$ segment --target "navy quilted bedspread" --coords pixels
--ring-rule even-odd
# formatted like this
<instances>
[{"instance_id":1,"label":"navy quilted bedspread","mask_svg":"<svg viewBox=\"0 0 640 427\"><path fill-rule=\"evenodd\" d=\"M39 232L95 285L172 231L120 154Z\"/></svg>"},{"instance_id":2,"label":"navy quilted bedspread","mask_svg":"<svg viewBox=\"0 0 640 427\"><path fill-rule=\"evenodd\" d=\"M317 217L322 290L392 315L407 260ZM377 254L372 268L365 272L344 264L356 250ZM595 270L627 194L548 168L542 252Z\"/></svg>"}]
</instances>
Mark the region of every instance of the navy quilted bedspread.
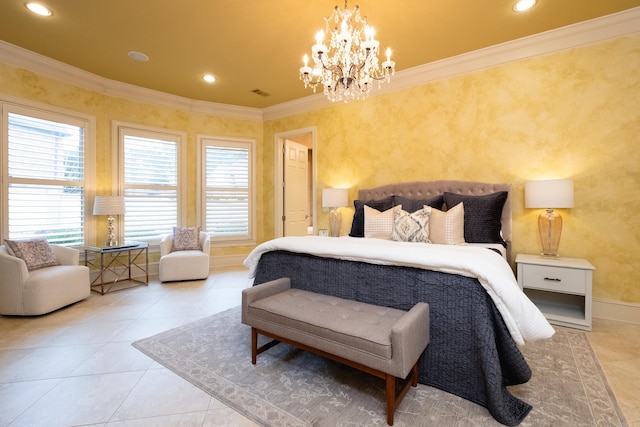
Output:
<instances>
[{"instance_id":1,"label":"navy quilted bedspread","mask_svg":"<svg viewBox=\"0 0 640 427\"><path fill-rule=\"evenodd\" d=\"M419 361L419 382L451 393L486 407L495 419L504 425L518 425L529 413L531 406L510 393L507 386L525 383L531 378L531 371L523 356L510 335L499 312L486 292L476 279L450 274L407 267L377 265L274 250L261 256L253 285L284 277L291 278L292 287L376 305L408 310L418 302L427 302L430 306L430 342Z\"/></svg>"}]
</instances>

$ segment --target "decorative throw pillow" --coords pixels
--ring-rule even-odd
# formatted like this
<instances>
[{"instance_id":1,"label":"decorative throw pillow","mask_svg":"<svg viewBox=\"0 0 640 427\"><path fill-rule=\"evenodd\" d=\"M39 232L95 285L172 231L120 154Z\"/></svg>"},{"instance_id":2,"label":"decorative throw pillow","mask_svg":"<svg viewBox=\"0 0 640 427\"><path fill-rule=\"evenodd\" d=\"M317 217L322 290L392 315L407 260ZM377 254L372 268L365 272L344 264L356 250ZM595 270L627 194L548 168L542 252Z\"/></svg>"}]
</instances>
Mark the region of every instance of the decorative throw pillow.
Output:
<instances>
[{"instance_id":1,"label":"decorative throw pillow","mask_svg":"<svg viewBox=\"0 0 640 427\"><path fill-rule=\"evenodd\" d=\"M365 205L373 208L379 211L384 211L393 207L393 196L390 196L384 199L365 201L359 200L355 200L354 203L355 210L351 230L348 236L355 237L365 237L364 226L365 219L364 214L364 207Z\"/></svg>"},{"instance_id":2,"label":"decorative throw pillow","mask_svg":"<svg viewBox=\"0 0 640 427\"><path fill-rule=\"evenodd\" d=\"M46 267L60 265L53 252L53 250L45 237L25 240L4 240L12 255L21 259L24 260L28 270L30 271Z\"/></svg>"},{"instance_id":3,"label":"decorative throw pillow","mask_svg":"<svg viewBox=\"0 0 640 427\"><path fill-rule=\"evenodd\" d=\"M397 241L430 243L429 236L429 220L432 208L429 206L423 206L423 208L412 213L402 210L396 213L392 235L392 239Z\"/></svg>"},{"instance_id":4,"label":"decorative throw pillow","mask_svg":"<svg viewBox=\"0 0 640 427\"><path fill-rule=\"evenodd\" d=\"M443 195L439 195L430 199L423 200L419 200L409 199L402 196L394 195L393 198L394 202L393 205L402 205L404 211L411 213L415 212L422 209L425 205L434 208L441 210L444 203Z\"/></svg>"},{"instance_id":5,"label":"decorative throw pillow","mask_svg":"<svg viewBox=\"0 0 640 427\"><path fill-rule=\"evenodd\" d=\"M364 237L371 238L391 239L393 230L396 212L402 211L402 206L396 206L383 212L377 210L366 205L364 207L365 218L364 225Z\"/></svg>"},{"instance_id":6,"label":"decorative throw pillow","mask_svg":"<svg viewBox=\"0 0 640 427\"><path fill-rule=\"evenodd\" d=\"M464 203L464 227L465 241L469 243L500 243L506 247L506 242L502 239L501 232L501 220L503 208L508 196L507 191L501 191L492 194L481 196L471 196L445 192L444 199L447 206L454 206L460 203Z\"/></svg>"},{"instance_id":7,"label":"decorative throw pillow","mask_svg":"<svg viewBox=\"0 0 640 427\"><path fill-rule=\"evenodd\" d=\"M436 244L456 245L465 243L464 229L465 225L464 219L465 217L465 210L462 202L445 212L435 209L431 209L431 214L429 224L430 233L429 236L431 243Z\"/></svg>"},{"instance_id":8,"label":"decorative throw pillow","mask_svg":"<svg viewBox=\"0 0 640 427\"><path fill-rule=\"evenodd\" d=\"M200 232L200 226L196 227L173 227L173 245L171 251L197 250L201 250L199 238Z\"/></svg>"}]
</instances>

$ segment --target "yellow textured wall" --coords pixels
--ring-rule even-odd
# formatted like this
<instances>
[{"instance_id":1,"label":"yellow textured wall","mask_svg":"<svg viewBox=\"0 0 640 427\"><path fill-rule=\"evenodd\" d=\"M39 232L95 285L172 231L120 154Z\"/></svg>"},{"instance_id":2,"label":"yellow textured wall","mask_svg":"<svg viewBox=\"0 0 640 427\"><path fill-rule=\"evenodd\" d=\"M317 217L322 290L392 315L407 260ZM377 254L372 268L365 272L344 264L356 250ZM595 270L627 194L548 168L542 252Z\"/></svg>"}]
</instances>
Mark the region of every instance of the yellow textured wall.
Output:
<instances>
[{"instance_id":1,"label":"yellow textured wall","mask_svg":"<svg viewBox=\"0 0 640 427\"><path fill-rule=\"evenodd\" d=\"M152 105L109 96L80 88L38 75L32 72L10 66L0 62L0 92L5 94L96 116L96 191L98 195L111 194L112 172L112 162L118 161L112 158L112 121L120 121L186 132L187 160L187 216L185 225L196 225L196 156L197 152L196 135L203 134L256 139L256 158L262 158L262 122L224 118L208 115L185 112L166 107ZM212 249L212 255L217 256L243 254L248 253L253 247L224 247ZM258 232L258 239L265 239L262 232L264 215L261 208L264 204L262 198L261 183L258 182L257 202L258 208L257 224ZM98 237L106 226L106 222L97 224ZM257 173L262 175L262 164L257 161ZM159 255L154 253L150 255L150 261L156 261Z\"/></svg>"},{"instance_id":2,"label":"yellow textured wall","mask_svg":"<svg viewBox=\"0 0 640 427\"><path fill-rule=\"evenodd\" d=\"M350 202L357 196L357 189L404 181L450 179L511 183L513 187L514 253L538 253L537 220L540 210L524 209L523 188L527 180L551 178L571 178L575 186L575 208L558 210L564 217L564 229L560 247L561 256L586 258L594 264L594 297L640 303L640 272L638 265L640 248L640 82L640 34L506 65L396 92L371 97L365 101L336 105L324 109L266 122L264 126L264 171L265 191L272 186L274 133L317 125L318 203L324 186L350 186ZM343 209L342 235L348 232L353 209ZM326 229L327 215L318 204L318 226ZM266 220L265 237L273 236L273 228ZM263 210L273 213L272 203ZM273 199L272 194L264 199L269 204Z\"/></svg>"},{"instance_id":3,"label":"yellow textured wall","mask_svg":"<svg viewBox=\"0 0 640 427\"><path fill-rule=\"evenodd\" d=\"M387 94L371 97L364 102L337 104L328 108L263 123L182 112L166 107L143 104L88 91L0 63L0 89L2 93L94 115L97 123L97 194L109 194L111 182L111 121L117 120L183 131L187 133L188 183L188 225L195 223L196 133L257 139L257 174L258 238L261 242L274 236L274 134L316 125L317 129L318 203L323 186L350 186L350 201L356 197L358 187L369 187L400 181L454 179L493 182L509 182L513 184L514 253L538 253L536 218L541 211L523 208L523 185L528 179L571 178L575 183L575 208L561 210L565 223L560 249L564 256L588 258L594 265L594 297L640 303L640 273L636 267L640 253L640 156L638 149L640 135L640 34L524 61ZM245 254L252 248L215 248L214 256ZM352 209L343 209L343 235L349 228ZM319 227L327 228L327 215L318 204Z\"/></svg>"}]
</instances>

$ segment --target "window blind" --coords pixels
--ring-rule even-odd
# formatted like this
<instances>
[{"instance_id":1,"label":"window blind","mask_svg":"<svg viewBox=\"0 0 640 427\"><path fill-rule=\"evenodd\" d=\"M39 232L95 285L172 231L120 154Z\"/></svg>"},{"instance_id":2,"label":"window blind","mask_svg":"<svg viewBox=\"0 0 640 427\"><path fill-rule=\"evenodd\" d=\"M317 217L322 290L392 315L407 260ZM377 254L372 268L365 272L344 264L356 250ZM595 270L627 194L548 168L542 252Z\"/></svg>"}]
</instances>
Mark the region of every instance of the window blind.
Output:
<instances>
[{"instance_id":1,"label":"window blind","mask_svg":"<svg viewBox=\"0 0 640 427\"><path fill-rule=\"evenodd\" d=\"M124 193L126 205L125 226L125 241L147 241L156 240L172 231L172 227L178 225L178 142L161 139L125 134L124 139Z\"/></svg>"},{"instance_id":2,"label":"window blind","mask_svg":"<svg viewBox=\"0 0 640 427\"><path fill-rule=\"evenodd\" d=\"M205 149L205 168L206 230L212 233L212 239L237 238L251 238L250 201L251 146L247 144L233 144L237 146L223 146L207 145Z\"/></svg>"},{"instance_id":3,"label":"window blind","mask_svg":"<svg viewBox=\"0 0 640 427\"><path fill-rule=\"evenodd\" d=\"M9 112L8 117L7 159L8 181L7 185L8 229L10 238L25 238L43 235L51 243L69 246L84 244L84 141L85 130L83 126L31 116Z\"/></svg>"}]
</instances>

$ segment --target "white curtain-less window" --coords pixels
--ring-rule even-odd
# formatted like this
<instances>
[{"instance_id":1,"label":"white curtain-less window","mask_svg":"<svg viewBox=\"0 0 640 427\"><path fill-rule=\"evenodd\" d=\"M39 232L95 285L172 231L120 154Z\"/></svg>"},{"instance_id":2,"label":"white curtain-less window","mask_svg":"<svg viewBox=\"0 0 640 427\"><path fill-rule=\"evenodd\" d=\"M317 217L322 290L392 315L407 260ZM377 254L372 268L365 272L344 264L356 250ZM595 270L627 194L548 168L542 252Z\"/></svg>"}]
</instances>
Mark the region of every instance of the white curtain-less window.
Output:
<instances>
[{"instance_id":1,"label":"white curtain-less window","mask_svg":"<svg viewBox=\"0 0 640 427\"><path fill-rule=\"evenodd\" d=\"M157 242L162 235L172 232L172 227L179 225L178 216L179 193L178 188L179 169L178 141L151 134L145 136L145 131L124 130L122 135L123 147L124 192L126 207L124 226L124 232L125 242L134 241Z\"/></svg>"},{"instance_id":2,"label":"white curtain-less window","mask_svg":"<svg viewBox=\"0 0 640 427\"><path fill-rule=\"evenodd\" d=\"M8 112L5 117L7 125L6 146L6 165L7 175L6 192L8 237L14 239L42 236L46 237L50 243L71 246L84 244L85 236L84 206L85 200L85 177L84 164L85 142L85 125L83 121L34 110L19 109L21 113Z\"/></svg>"},{"instance_id":3,"label":"white curtain-less window","mask_svg":"<svg viewBox=\"0 0 640 427\"><path fill-rule=\"evenodd\" d=\"M212 242L236 242L240 244L246 244L255 240L254 233L254 207L253 192L254 182L253 174L254 164L253 141L244 141L203 138L202 143L204 158L204 171L203 175L204 185L204 201L203 206L206 230L211 234Z\"/></svg>"}]
</instances>

